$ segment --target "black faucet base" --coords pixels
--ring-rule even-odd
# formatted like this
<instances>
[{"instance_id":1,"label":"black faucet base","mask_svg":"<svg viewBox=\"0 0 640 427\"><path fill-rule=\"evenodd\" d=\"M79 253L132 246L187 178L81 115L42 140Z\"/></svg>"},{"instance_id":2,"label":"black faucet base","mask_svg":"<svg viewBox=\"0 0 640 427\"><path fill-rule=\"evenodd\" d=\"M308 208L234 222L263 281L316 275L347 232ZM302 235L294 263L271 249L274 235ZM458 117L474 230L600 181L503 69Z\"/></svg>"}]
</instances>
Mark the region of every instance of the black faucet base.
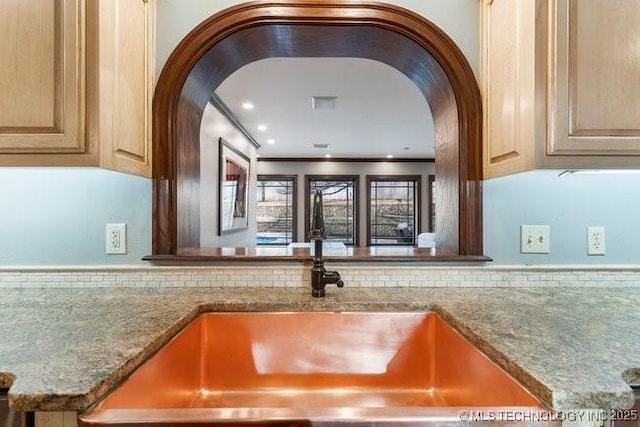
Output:
<instances>
[{"instance_id":1,"label":"black faucet base","mask_svg":"<svg viewBox=\"0 0 640 427\"><path fill-rule=\"evenodd\" d=\"M325 289L321 288L313 288L312 291L312 297L325 297Z\"/></svg>"},{"instance_id":2,"label":"black faucet base","mask_svg":"<svg viewBox=\"0 0 640 427\"><path fill-rule=\"evenodd\" d=\"M339 288L344 286L339 273L335 271L327 271L324 266L324 262L322 252L323 246L323 240L325 237L324 223L322 209L322 191L317 189L314 196L313 205L312 225L309 235L310 240L314 241L313 265L311 274L312 294L313 297L325 297L325 286L328 284L336 284Z\"/></svg>"}]
</instances>

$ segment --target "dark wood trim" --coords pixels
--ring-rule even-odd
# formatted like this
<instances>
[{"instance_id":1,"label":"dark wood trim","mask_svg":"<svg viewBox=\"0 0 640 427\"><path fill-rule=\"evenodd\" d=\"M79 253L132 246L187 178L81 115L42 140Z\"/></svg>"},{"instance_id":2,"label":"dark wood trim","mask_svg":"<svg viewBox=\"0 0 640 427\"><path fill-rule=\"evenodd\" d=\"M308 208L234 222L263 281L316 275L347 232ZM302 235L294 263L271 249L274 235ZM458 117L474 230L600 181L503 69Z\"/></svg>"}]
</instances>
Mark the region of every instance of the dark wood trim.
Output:
<instances>
[{"instance_id":1,"label":"dark wood trim","mask_svg":"<svg viewBox=\"0 0 640 427\"><path fill-rule=\"evenodd\" d=\"M8 400L8 396L9 388L0 387L0 393L2 408L1 407L3 417L0 418L3 421L0 425L4 426L23 425L26 427L35 427L35 411L16 411L12 413L12 417L8 417L8 414L4 411L7 411Z\"/></svg>"},{"instance_id":2,"label":"dark wood trim","mask_svg":"<svg viewBox=\"0 0 640 427\"><path fill-rule=\"evenodd\" d=\"M406 245L397 244L379 245L372 245L371 240L371 224L372 226L371 209L372 200L371 193L371 185L372 181L385 181L389 182L406 181L411 181L416 184L415 203L416 213L415 211L414 238L415 246L417 246L417 237L421 230L422 204L422 198L421 183L422 179L421 175L366 175L366 219L367 223L366 242L366 247L377 246L408 246Z\"/></svg>"},{"instance_id":3,"label":"dark wood trim","mask_svg":"<svg viewBox=\"0 0 640 427\"><path fill-rule=\"evenodd\" d=\"M275 181L282 180L287 180L292 181L292 226L292 242L297 242L298 236L298 179L297 175L290 175L268 174L261 174L256 177L259 182L262 178L263 179Z\"/></svg>"},{"instance_id":4,"label":"dark wood trim","mask_svg":"<svg viewBox=\"0 0 640 427\"><path fill-rule=\"evenodd\" d=\"M177 202L175 198L177 193L176 180L155 178L153 182L152 232L152 250L153 254L177 254L177 211Z\"/></svg>"},{"instance_id":5,"label":"dark wood trim","mask_svg":"<svg viewBox=\"0 0 640 427\"><path fill-rule=\"evenodd\" d=\"M309 248L262 247L208 248L181 251L178 255L153 255L144 257L143 259L161 265L188 265L193 263L229 265L230 262L257 262L290 264L295 263L311 265L312 261ZM354 262L375 263L382 262L391 264L416 263L432 264L449 263L462 263L475 265L491 261L491 258L484 256L463 256L432 248L402 247L390 247L378 246L376 247L349 247L340 253L336 252L326 251L324 257L327 262Z\"/></svg>"},{"instance_id":6,"label":"dark wood trim","mask_svg":"<svg viewBox=\"0 0 640 427\"><path fill-rule=\"evenodd\" d=\"M307 231L310 230L311 222L310 224L311 211L310 200L311 202L310 185L311 180L341 181L352 181L354 185L354 247L359 247L360 243L360 235L359 231L360 219L359 192L359 185L360 175L305 175L305 186L304 190L305 194L304 207L305 220L304 227L305 232L304 241L306 242L310 241Z\"/></svg>"},{"instance_id":7,"label":"dark wood trim","mask_svg":"<svg viewBox=\"0 0 640 427\"><path fill-rule=\"evenodd\" d=\"M230 121L233 126L258 150L261 146L257 141L253 135L244 127L237 117L231 110L227 105L217 94L213 93L210 99L211 104L226 118Z\"/></svg>"},{"instance_id":8,"label":"dark wood trim","mask_svg":"<svg viewBox=\"0 0 640 427\"><path fill-rule=\"evenodd\" d=\"M154 197L153 254L175 254L181 249L199 247L200 172L199 167L199 131L203 111L216 87L231 73L250 62L276 56L350 56L377 60L392 66L407 75L423 93L431 108L436 134L436 173L439 185L438 197L437 244L443 250L462 255L482 255L482 106L480 92L472 70L459 48L443 31L422 16L398 6L380 3L343 2L336 0L293 0L244 3L221 11L203 22L184 38L169 57L158 80L153 100L153 155ZM286 41L277 35L287 32Z\"/></svg>"},{"instance_id":9,"label":"dark wood trim","mask_svg":"<svg viewBox=\"0 0 640 427\"><path fill-rule=\"evenodd\" d=\"M433 190L433 184L435 181L435 175L429 175L427 180L428 210L428 228L429 232L433 233L434 231L433 210L433 201L434 197Z\"/></svg>"},{"instance_id":10,"label":"dark wood trim","mask_svg":"<svg viewBox=\"0 0 640 427\"><path fill-rule=\"evenodd\" d=\"M261 162L290 162L294 163L305 162L353 162L371 163L388 162L393 163L397 162L402 163L435 163L435 159L431 158L394 158L390 159L385 157L377 158L356 158L334 157L330 158L320 157L259 157L257 160Z\"/></svg>"},{"instance_id":11,"label":"dark wood trim","mask_svg":"<svg viewBox=\"0 0 640 427\"><path fill-rule=\"evenodd\" d=\"M401 175L403 174L398 175L394 174L390 175L382 175L373 174L369 175L365 175L367 179L383 181L388 181L392 182L397 181L419 181L422 175L414 175L416 174L408 175Z\"/></svg>"}]
</instances>

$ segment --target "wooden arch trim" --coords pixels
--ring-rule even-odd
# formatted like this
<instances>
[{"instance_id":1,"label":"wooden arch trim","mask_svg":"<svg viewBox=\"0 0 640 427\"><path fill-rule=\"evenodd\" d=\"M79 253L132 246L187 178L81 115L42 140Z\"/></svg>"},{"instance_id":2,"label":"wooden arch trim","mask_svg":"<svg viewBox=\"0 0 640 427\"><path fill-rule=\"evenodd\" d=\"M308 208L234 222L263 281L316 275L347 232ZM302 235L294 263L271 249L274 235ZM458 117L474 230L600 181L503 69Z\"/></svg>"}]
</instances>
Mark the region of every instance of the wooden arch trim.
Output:
<instances>
[{"instance_id":1,"label":"wooden arch trim","mask_svg":"<svg viewBox=\"0 0 640 427\"><path fill-rule=\"evenodd\" d=\"M462 255L482 255L482 217L481 194L482 164L482 109L479 89L470 66L456 44L440 29L422 16L397 6L379 3L354 3L335 0L252 2L232 7L214 15L199 25L181 41L167 61L157 83L153 104L154 207L153 214L153 255L177 255L182 249L199 248L199 172L199 140L202 115L212 93L227 76L248 63L270 57L357 57L378 60L392 66L407 75L421 90L430 106L436 133L436 171L438 186L436 227L438 248L446 252Z\"/></svg>"}]
</instances>

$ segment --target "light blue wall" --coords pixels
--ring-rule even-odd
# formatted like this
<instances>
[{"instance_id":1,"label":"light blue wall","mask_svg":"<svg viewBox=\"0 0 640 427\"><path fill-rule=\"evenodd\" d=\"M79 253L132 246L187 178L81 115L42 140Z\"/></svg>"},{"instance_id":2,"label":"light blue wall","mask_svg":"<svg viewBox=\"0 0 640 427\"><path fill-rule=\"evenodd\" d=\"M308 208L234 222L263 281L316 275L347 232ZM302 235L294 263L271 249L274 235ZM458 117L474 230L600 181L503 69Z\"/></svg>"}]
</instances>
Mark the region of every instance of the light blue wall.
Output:
<instances>
[{"instance_id":1,"label":"light blue wall","mask_svg":"<svg viewBox=\"0 0 640 427\"><path fill-rule=\"evenodd\" d=\"M151 252L151 181L110 171L88 168L0 168L0 265L69 265L140 264L141 257ZM572 263L623 264L640 264L640 175L575 175L558 178L558 171L536 171L529 173L486 181L484 185L484 221L485 253L495 259L494 264L552 264ZM479 62L478 22L479 2L472 0L388 0L426 16L448 33L461 48L476 72ZM157 66L159 71L170 52L185 34L209 15L244 0L159 0L158 5L158 19ZM547 224L551 226L551 253L547 255L520 255L519 250L520 224ZM126 222L128 227L128 255L105 256L105 225L109 222ZM586 225L606 226L607 255L600 257L586 257Z\"/></svg>"},{"instance_id":2,"label":"light blue wall","mask_svg":"<svg viewBox=\"0 0 640 427\"><path fill-rule=\"evenodd\" d=\"M88 265L111 264L142 264L141 257L151 253L151 180L110 171L92 168L0 168L0 265ZM126 255L105 255L105 223L127 223L128 251Z\"/></svg>"},{"instance_id":3,"label":"light blue wall","mask_svg":"<svg viewBox=\"0 0 640 427\"><path fill-rule=\"evenodd\" d=\"M545 171L536 171L484 181L484 253L494 258L496 264L640 264L640 174L635 173L603 174L566 174L560 177L557 170ZM520 254L520 224L550 225L550 254ZM587 256L587 229L588 225L605 227L606 245L606 256Z\"/></svg>"},{"instance_id":4,"label":"light blue wall","mask_svg":"<svg viewBox=\"0 0 640 427\"><path fill-rule=\"evenodd\" d=\"M0 168L0 265L75 265L142 264L141 257L151 253L151 181L111 171L89 168ZM640 264L640 174L590 175L566 175L558 178L559 171L536 171L484 181L484 221L485 253L494 259L494 264ZM548 224L551 228L551 253L547 255L523 255L519 253L520 224ZM129 254L120 256L105 256L105 225L109 222L127 222ZM594 257L586 256L586 225L606 226L607 255Z\"/></svg>"}]
</instances>

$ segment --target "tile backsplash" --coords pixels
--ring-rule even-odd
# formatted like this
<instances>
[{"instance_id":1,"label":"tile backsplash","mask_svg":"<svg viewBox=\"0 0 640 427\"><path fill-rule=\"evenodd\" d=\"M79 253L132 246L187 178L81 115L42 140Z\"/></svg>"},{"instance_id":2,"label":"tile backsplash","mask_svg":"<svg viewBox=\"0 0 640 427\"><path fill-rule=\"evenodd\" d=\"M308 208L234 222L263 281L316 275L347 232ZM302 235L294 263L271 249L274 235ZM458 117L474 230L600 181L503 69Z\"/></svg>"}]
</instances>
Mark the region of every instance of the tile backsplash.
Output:
<instances>
[{"instance_id":1,"label":"tile backsplash","mask_svg":"<svg viewBox=\"0 0 640 427\"><path fill-rule=\"evenodd\" d=\"M310 287L310 267L299 264L268 265L255 263L250 265L198 266L167 266L131 267L127 266L71 267L22 267L0 268L0 288L42 288L195 287ZM485 266L381 265L336 263L327 266L340 272L347 287L473 287L546 286L625 287L640 286L640 266L569 266Z\"/></svg>"}]
</instances>

